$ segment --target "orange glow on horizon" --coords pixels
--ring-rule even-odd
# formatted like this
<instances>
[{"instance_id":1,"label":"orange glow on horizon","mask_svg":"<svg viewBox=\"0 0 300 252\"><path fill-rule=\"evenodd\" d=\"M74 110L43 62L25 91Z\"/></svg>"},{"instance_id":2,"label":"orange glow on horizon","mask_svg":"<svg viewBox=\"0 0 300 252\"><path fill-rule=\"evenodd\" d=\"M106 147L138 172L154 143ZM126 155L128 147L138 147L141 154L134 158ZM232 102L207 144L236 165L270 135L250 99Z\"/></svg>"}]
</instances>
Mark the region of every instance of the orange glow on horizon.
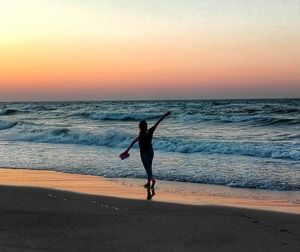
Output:
<instances>
[{"instance_id":1,"label":"orange glow on horizon","mask_svg":"<svg viewBox=\"0 0 300 252\"><path fill-rule=\"evenodd\" d=\"M274 60L262 59L256 60L252 58L243 59L246 55L222 55L222 47L219 53L211 52L213 48L200 48L194 51L176 51L176 47L168 51L164 48L149 46L139 47L133 46L125 48L120 45L105 44L94 47L85 47L79 44L71 44L66 48L61 48L59 44L43 44L27 44L9 49L1 50L0 75L1 88L17 88L25 84L30 88L37 88L42 83L52 84L52 88L59 88L64 83L71 83L80 87L80 83L85 83L85 87L94 87L103 83L109 84L118 87L124 85L139 85L143 83L160 83L178 83L182 82L188 84L198 83L199 86L212 83L230 83L260 82L282 82L289 80L294 82L299 80L299 72L292 64ZM294 64L300 64L300 60Z\"/></svg>"}]
</instances>

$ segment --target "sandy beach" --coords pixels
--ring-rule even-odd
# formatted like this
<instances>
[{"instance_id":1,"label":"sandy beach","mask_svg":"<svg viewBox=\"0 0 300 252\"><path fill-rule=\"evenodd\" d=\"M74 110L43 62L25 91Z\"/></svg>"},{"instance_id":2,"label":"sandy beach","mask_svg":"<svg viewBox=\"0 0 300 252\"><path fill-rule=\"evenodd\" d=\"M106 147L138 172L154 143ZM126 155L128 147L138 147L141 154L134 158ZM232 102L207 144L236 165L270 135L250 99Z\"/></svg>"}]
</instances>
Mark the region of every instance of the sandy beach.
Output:
<instances>
[{"instance_id":1,"label":"sandy beach","mask_svg":"<svg viewBox=\"0 0 300 252\"><path fill-rule=\"evenodd\" d=\"M54 172L11 169L1 169L0 209L1 213L0 251L154 251L298 251L300 247L300 214L293 214L225 206L219 205L192 205L168 203L146 200L145 189L125 187L120 184L98 177L58 173ZM117 197L118 186L123 197ZM129 196L126 200L126 192Z\"/></svg>"}]
</instances>

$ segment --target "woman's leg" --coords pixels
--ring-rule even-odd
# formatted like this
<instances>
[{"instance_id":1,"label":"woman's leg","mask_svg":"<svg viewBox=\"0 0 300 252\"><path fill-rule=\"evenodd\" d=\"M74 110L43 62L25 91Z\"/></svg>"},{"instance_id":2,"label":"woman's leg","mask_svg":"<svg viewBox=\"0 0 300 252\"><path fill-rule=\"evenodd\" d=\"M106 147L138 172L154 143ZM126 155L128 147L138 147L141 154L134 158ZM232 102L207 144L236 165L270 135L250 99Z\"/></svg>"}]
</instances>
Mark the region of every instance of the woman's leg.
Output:
<instances>
[{"instance_id":1,"label":"woman's leg","mask_svg":"<svg viewBox=\"0 0 300 252\"><path fill-rule=\"evenodd\" d=\"M148 177L148 181L147 182L144 186L145 187L150 187L151 175L150 173L149 175L149 168L148 170L149 162L148 158L146 154L147 153L141 153L141 160L142 162Z\"/></svg>"},{"instance_id":2,"label":"woman's leg","mask_svg":"<svg viewBox=\"0 0 300 252\"><path fill-rule=\"evenodd\" d=\"M151 178L150 179L152 182L151 188L154 189L154 184L155 186L156 181L153 176L152 171L152 164L154 156L154 152L152 149L149 153L149 161L150 159L149 165L149 169L151 174Z\"/></svg>"},{"instance_id":3,"label":"woman's leg","mask_svg":"<svg viewBox=\"0 0 300 252\"><path fill-rule=\"evenodd\" d=\"M153 181L152 168L152 164L154 153L153 155L153 150L143 153L141 153L141 156L142 162L148 177L148 181L146 185L144 186L150 187L150 182Z\"/></svg>"}]
</instances>

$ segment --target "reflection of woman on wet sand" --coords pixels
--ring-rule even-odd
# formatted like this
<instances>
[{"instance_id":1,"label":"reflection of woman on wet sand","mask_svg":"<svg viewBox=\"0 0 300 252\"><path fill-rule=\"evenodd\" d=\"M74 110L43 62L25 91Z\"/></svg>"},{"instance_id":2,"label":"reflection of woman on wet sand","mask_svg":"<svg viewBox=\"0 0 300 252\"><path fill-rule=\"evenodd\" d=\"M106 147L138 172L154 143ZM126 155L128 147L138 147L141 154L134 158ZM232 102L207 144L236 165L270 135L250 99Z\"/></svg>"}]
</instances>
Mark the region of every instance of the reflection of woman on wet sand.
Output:
<instances>
[{"instance_id":1,"label":"reflection of woman on wet sand","mask_svg":"<svg viewBox=\"0 0 300 252\"><path fill-rule=\"evenodd\" d=\"M155 190L153 186L153 189L152 187L150 191L150 187L145 188L147 189L147 200L151 200L154 195L155 197Z\"/></svg>"},{"instance_id":2,"label":"reflection of woman on wet sand","mask_svg":"<svg viewBox=\"0 0 300 252\"><path fill-rule=\"evenodd\" d=\"M154 188L155 182L156 182L152 174L152 163L154 155L154 153L152 143L153 134L155 130L161 121L166 117L172 113L169 111L160 118L154 125L154 126L149 129L148 130L147 122L143 120L139 122L139 130L140 128L139 136L135 139L133 141L126 150L126 151L121 154L120 153L120 158L123 159L129 157L129 151L136 142L140 143L139 144L141 160L146 171L148 177L148 181L147 182L144 186L148 188L149 187ZM152 181L152 186L151 184Z\"/></svg>"}]
</instances>

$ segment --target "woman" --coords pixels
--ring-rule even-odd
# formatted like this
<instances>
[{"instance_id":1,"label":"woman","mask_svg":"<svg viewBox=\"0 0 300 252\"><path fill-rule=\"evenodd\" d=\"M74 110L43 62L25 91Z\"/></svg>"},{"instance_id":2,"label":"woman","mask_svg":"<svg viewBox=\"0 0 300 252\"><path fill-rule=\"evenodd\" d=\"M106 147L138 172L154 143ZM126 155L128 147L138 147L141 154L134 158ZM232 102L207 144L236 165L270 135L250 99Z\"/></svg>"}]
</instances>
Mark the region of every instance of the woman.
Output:
<instances>
[{"instance_id":1,"label":"woman","mask_svg":"<svg viewBox=\"0 0 300 252\"><path fill-rule=\"evenodd\" d=\"M143 165L146 171L148 178L148 182L143 186L148 187L154 188L155 182L156 182L152 174L152 163L154 155L154 153L152 143L153 134L155 130L161 121L166 117L172 113L169 111L161 117L154 125L154 126L149 129L148 130L147 123L147 122L143 120L139 122L139 130L140 128L139 136L135 139L133 141L126 150L126 151L121 154L120 153L120 158L123 159L129 156L129 151L133 146L136 142L139 142L140 154ZM151 184L152 181L152 186Z\"/></svg>"}]
</instances>

